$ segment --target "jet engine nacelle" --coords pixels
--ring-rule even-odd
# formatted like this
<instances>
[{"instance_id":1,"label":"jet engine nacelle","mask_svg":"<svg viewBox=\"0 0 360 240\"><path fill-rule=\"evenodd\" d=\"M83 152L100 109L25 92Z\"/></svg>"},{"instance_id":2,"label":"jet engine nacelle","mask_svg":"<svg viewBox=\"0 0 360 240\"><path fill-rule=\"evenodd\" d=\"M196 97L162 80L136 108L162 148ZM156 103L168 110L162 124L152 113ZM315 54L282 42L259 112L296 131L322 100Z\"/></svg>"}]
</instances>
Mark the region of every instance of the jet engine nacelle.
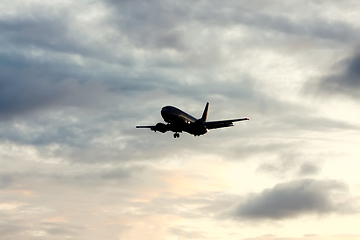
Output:
<instances>
[{"instance_id":1,"label":"jet engine nacelle","mask_svg":"<svg viewBox=\"0 0 360 240\"><path fill-rule=\"evenodd\" d=\"M200 119L199 119L194 122L194 128L195 128L194 130L197 136L198 135L202 135L207 133L208 131L208 130L205 125L204 121Z\"/></svg>"},{"instance_id":2,"label":"jet engine nacelle","mask_svg":"<svg viewBox=\"0 0 360 240\"><path fill-rule=\"evenodd\" d=\"M169 130L167 126L168 125L166 125L162 123L157 123L156 125L156 129L153 130L158 131L160 131L158 132L164 133Z\"/></svg>"}]
</instances>

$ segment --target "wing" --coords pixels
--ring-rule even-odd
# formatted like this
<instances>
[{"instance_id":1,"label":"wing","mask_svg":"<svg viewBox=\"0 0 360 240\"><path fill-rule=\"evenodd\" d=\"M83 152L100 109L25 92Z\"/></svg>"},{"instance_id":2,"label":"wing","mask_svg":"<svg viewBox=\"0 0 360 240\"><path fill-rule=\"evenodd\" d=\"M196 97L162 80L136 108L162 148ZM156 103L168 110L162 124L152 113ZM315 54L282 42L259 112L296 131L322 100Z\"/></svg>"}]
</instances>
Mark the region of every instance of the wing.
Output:
<instances>
[{"instance_id":1,"label":"wing","mask_svg":"<svg viewBox=\"0 0 360 240\"><path fill-rule=\"evenodd\" d=\"M156 130L156 126L154 125L152 126L136 126L136 128L150 128L152 130Z\"/></svg>"},{"instance_id":2,"label":"wing","mask_svg":"<svg viewBox=\"0 0 360 240\"><path fill-rule=\"evenodd\" d=\"M170 125L166 125L162 123L157 123L156 125L150 126L136 126L136 128L149 128L154 131L157 132L155 131L159 131L163 133L164 133L170 130L171 130L170 127Z\"/></svg>"},{"instance_id":3,"label":"wing","mask_svg":"<svg viewBox=\"0 0 360 240\"><path fill-rule=\"evenodd\" d=\"M233 122L249 120L248 118L244 118L240 119L235 119L227 120L217 121L205 122L205 125L207 129L214 129L218 128L229 127L233 126Z\"/></svg>"}]
</instances>

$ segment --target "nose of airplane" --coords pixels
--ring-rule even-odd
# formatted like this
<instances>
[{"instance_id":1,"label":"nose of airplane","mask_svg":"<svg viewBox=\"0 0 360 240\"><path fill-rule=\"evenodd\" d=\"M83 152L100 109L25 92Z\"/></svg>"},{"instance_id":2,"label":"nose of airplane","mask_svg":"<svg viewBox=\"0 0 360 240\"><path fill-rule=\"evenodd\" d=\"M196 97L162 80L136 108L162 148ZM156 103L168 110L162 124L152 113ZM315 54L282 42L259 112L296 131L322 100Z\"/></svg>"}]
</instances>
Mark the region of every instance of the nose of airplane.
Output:
<instances>
[{"instance_id":1,"label":"nose of airplane","mask_svg":"<svg viewBox=\"0 0 360 240\"><path fill-rule=\"evenodd\" d=\"M163 107L161 111L161 114L164 115L164 114L167 115L170 111L167 107Z\"/></svg>"},{"instance_id":2,"label":"nose of airplane","mask_svg":"<svg viewBox=\"0 0 360 240\"><path fill-rule=\"evenodd\" d=\"M167 122L169 121L169 117L171 110L169 108L165 107L163 107L161 111L161 114L164 120Z\"/></svg>"}]
</instances>

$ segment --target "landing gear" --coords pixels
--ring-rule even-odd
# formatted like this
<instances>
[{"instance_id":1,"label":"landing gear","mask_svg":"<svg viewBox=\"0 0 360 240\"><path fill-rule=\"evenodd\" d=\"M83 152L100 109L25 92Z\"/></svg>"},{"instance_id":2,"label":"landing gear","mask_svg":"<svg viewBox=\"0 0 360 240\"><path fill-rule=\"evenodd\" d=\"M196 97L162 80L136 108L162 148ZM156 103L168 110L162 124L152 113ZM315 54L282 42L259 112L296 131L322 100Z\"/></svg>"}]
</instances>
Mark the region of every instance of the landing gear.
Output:
<instances>
[{"instance_id":1,"label":"landing gear","mask_svg":"<svg viewBox=\"0 0 360 240\"><path fill-rule=\"evenodd\" d=\"M180 136L180 134L179 133L175 133L174 136L174 138L179 138Z\"/></svg>"}]
</instances>

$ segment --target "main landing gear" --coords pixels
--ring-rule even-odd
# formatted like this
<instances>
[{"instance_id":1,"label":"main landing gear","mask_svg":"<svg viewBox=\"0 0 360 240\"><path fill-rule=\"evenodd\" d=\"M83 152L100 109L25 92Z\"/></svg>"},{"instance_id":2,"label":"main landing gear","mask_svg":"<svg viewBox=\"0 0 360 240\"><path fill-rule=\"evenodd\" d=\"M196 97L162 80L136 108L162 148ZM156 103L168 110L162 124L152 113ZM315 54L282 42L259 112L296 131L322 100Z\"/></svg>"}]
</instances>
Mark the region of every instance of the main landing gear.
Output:
<instances>
[{"instance_id":1,"label":"main landing gear","mask_svg":"<svg viewBox=\"0 0 360 240\"><path fill-rule=\"evenodd\" d=\"M180 134L178 133L174 133L174 138L179 138L180 136Z\"/></svg>"}]
</instances>

